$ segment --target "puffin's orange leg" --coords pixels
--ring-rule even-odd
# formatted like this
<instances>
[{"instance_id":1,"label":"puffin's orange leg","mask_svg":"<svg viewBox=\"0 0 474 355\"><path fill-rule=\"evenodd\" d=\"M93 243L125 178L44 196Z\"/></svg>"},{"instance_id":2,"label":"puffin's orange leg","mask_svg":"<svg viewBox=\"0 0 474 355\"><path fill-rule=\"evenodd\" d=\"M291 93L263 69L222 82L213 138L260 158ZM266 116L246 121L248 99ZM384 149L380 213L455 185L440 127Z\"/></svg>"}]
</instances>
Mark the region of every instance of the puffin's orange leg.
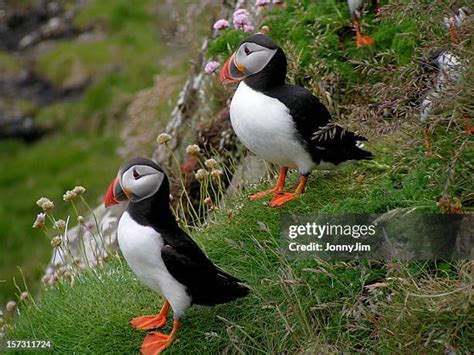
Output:
<instances>
[{"instance_id":1,"label":"puffin's orange leg","mask_svg":"<svg viewBox=\"0 0 474 355\"><path fill-rule=\"evenodd\" d=\"M295 192L291 193L282 193L275 195L269 205L271 207L279 207L293 200L303 193L305 188L305 186L308 180L308 176L300 176L300 181Z\"/></svg>"},{"instance_id":2,"label":"puffin's orange leg","mask_svg":"<svg viewBox=\"0 0 474 355\"><path fill-rule=\"evenodd\" d=\"M280 170L279 177L276 186L272 189L256 193L250 196L250 200L255 200L260 198L268 194L273 193L277 193L281 192L284 186L286 178L286 176L288 168L286 167L281 167Z\"/></svg>"},{"instance_id":3,"label":"puffin's orange leg","mask_svg":"<svg viewBox=\"0 0 474 355\"><path fill-rule=\"evenodd\" d=\"M145 355L153 355L160 354L164 350L170 346L177 337L177 333L180 327L180 321L176 319L173 323L173 327L171 333L168 335L158 332L153 332L148 334L145 338L142 344L141 349L141 353Z\"/></svg>"},{"instance_id":4,"label":"puffin's orange leg","mask_svg":"<svg viewBox=\"0 0 474 355\"><path fill-rule=\"evenodd\" d=\"M355 19L353 23L356 31L356 41L357 47L368 46L372 45L374 41L373 38L367 35L365 35L365 36L361 34L359 20Z\"/></svg>"},{"instance_id":5,"label":"puffin's orange leg","mask_svg":"<svg viewBox=\"0 0 474 355\"><path fill-rule=\"evenodd\" d=\"M451 23L448 30L450 36L452 41L453 42L457 44L461 43L460 42L457 30L455 27L455 25Z\"/></svg>"},{"instance_id":6,"label":"puffin's orange leg","mask_svg":"<svg viewBox=\"0 0 474 355\"><path fill-rule=\"evenodd\" d=\"M170 306L169 302L166 299L158 315L145 316L133 318L130 322L134 328L142 330L147 330L154 329L162 327L166 324L167 316Z\"/></svg>"}]
</instances>

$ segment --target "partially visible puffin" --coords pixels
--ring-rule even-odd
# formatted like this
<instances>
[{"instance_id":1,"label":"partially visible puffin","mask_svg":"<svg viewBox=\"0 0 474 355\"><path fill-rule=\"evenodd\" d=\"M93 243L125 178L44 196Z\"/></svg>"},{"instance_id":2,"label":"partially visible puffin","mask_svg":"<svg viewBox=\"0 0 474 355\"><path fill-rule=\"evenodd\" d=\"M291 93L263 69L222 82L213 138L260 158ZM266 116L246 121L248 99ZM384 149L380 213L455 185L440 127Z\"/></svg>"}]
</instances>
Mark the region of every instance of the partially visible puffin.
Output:
<instances>
[{"instance_id":1,"label":"partially visible puffin","mask_svg":"<svg viewBox=\"0 0 474 355\"><path fill-rule=\"evenodd\" d=\"M356 32L356 41L357 47L368 46L373 44L373 38L367 35L362 35L360 29L360 18L362 13L363 7L365 0L347 0L351 17L353 21L354 28ZM375 13L378 13L380 8L379 0L371 0L373 7Z\"/></svg>"},{"instance_id":2,"label":"partially visible puffin","mask_svg":"<svg viewBox=\"0 0 474 355\"><path fill-rule=\"evenodd\" d=\"M146 158L135 158L122 165L117 176L109 186L104 201L106 207L123 202L128 202L127 209L121 217L118 226L118 242L123 255L137 277L149 287L163 296L165 300L162 308L158 315L138 317L131 320L131 324L137 329L148 330L163 327L166 323L170 306L173 310L173 327L170 335L157 332L148 333L140 349L143 354L157 354L169 347L176 337L180 324L180 319L191 304L205 305L210 306L231 301L247 295L249 290L240 280L228 274L211 262L192 239L178 226L169 206L169 183L167 177L157 164Z\"/></svg>"},{"instance_id":3,"label":"partially visible puffin","mask_svg":"<svg viewBox=\"0 0 474 355\"><path fill-rule=\"evenodd\" d=\"M277 184L273 189L252 195L250 199L255 199L270 193L275 194L269 205L273 207L280 206L294 199L303 192L309 175L313 169L330 169L349 161L373 158L372 154L359 148L359 142L367 139L331 123L330 113L308 89L285 83L287 64L284 52L268 37L260 33L252 36L243 41L238 49L224 64L220 73L220 77L222 84L240 82L230 105L231 123L236 134L245 146L258 156L281 167ZM299 185L294 193L282 193L288 168L297 168L301 176Z\"/></svg>"},{"instance_id":4,"label":"partially visible puffin","mask_svg":"<svg viewBox=\"0 0 474 355\"><path fill-rule=\"evenodd\" d=\"M458 31L471 17L472 13L471 9L467 7L462 7L457 10L453 16L444 18L444 23L449 32L451 39L454 43L459 44L460 42Z\"/></svg>"}]
</instances>

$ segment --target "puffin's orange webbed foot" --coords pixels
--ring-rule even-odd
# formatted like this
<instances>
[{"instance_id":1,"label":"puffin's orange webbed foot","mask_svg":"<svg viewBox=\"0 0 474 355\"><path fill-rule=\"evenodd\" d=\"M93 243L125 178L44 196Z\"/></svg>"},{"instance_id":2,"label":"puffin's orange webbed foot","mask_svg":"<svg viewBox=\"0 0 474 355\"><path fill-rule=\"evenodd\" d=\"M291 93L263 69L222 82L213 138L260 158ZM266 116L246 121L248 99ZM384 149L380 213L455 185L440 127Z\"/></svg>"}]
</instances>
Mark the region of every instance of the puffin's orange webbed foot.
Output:
<instances>
[{"instance_id":1,"label":"puffin's orange webbed foot","mask_svg":"<svg viewBox=\"0 0 474 355\"><path fill-rule=\"evenodd\" d=\"M166 299L158 315L145 316L133 318L130 322L134 328L141 330L147 330L159 328L163 327L166 323L167 319L167 315L169 311L170 305Z\"/></svg>"},{"instance_id":2,"label":"puffin's orange webbed foot","mask_svg":"<svg viewBox=\"0 0 474 355\"><path fill-rule=\"evenodd\" d=\"M275 195L272 200L269 204L270 207L279 207L295 199L304 192L305 187L306 183L308 180L308 176L304 175L300 176L300 181L294 193L280 193Z\"/></svg>"},{"instance_id":3,"label":"puffin's orange webbed foot","mask_svg":"<svg viewBox=\"0 0 474 355\"><path fill-rule=\"evenodd\" d=\"M166 323L166 318L165 316L157 315L150 315L152 316L147 316L137 317L130 320L130 324L136 329L143 330L147 330L159 328L163 327Z\"/></svg>"},{"instance_id":4,"label":"puffin's orange webbed foot","mask_svg":"<svg viewBox=\"0 0 474 355\"><path fill-rule=\"evenodd\" d=\"M172 332L168 335L159 332L155 332L148 334L145 338L143 342L140 350L143 355L154 355L159 354L167 348L173 343L176 338L177 332L180 326L180 321L176 319L173 323L173 327Z\"/></svg>"},{"instance_id":5,"label":"puffin's orange webbed foot","mask_svg":"<svg viewBox=\"0 0 474 355\"><path fill-rule=\"evenodd\" d=\"M358 48L362 47L363 46L369 46L373 45L374 41L372 37L367 35L359 35L361 36L357 36L356 43Z\"/></svg>"},{"instance_id":6,"label":"puffin's orange webbed foot","mask_svg":"<svg viewBox=\"0 0 474 355\"><path fill-rule=\"evenodd\" d=\"M263 191L253 194L249 196L249 199L253 201L261 198L269 194L279 192L276 188L271 188L273 189Z\"/></svg>"},{"instance_id":7,"label":"puffin's orange webbed foot","mask_svg":"<svg viewBox=\"0 0 474 355\"><path fill-rule=\"evenodd\" d=\"M279 177L277 183L275 187L269 190L259 192L254 194L250 196L250 200L255 200L265 196L272 193L279 193L283 188L285 183L287 171L289 169L286 167L281 167L280 170Z\"/></svg>"},{"instance_id":8,"label":"puffin's orange webbed foot","mask_svg":"<svg viewBox=\"0 0 474 355\"><path fill-rule=\"evenodd\" d=\"M274 196L272 200L269 204L270 207L280 207L289 202L297 198L300 194L295 192L291 193L281 193Z\"/></svg>"}]
</instances>

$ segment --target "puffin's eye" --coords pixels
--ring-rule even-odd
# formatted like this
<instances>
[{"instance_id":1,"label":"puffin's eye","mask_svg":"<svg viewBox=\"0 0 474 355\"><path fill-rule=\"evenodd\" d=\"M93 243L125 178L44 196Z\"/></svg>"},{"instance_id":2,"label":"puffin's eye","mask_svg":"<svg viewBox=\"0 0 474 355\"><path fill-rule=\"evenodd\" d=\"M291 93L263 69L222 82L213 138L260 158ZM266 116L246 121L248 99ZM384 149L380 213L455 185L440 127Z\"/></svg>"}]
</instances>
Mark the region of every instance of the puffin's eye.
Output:
<instances>
[{"instance_id":1,"label":"puffin's eye","mask_svg":"<svg viewBox=\"0 0 474 355\"><path fill-rule=\"evenodd\" d=\"M244 50L245 54L248 55L250 54L250 49L246 46L245 45Z\"/></svg>"},{"instance_id":2,"label":"puffin's eye","mask_svg":"<svg viewBox=\"0 0 474 355\"><path fill-rule=\"evenodd\" d=\"M133 172L133 176L135 180L139 180L137 179L141 178L141 176L134 167Z\"/></svg>"}]
</instances>

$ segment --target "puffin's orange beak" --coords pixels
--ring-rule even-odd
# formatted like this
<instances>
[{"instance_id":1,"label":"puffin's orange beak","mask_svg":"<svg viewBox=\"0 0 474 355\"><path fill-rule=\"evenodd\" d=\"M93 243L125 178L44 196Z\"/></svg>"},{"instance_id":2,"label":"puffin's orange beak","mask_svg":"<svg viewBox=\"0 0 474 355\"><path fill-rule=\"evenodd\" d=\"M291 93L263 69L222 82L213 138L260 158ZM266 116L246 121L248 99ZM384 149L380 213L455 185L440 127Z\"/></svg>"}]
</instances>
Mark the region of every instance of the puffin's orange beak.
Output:
<instances>
[{"instance_id":1,"label":"puffin's orange beak","mask_svg":"<svg viewBox=\"0 0 474 355\"><path fill-rule=\"evenodd\" d=\"M110 207L110 206L118 204L129 199L130 194L123 190L122 189L120 185L118 175L110 184L107 190L104 200L104 204L106 208Z\"/></svg>"},{"instance_id":2,"label":"puffin's orange beak","mask_svg":"<svg viewBox=\"0 0 474 355\"><path fill-rule=\"evenodd\" d=\"M234 59L235 57L235 52L224 64L220 72L220 78L221 84L227 84L239 82L247 77L245 74L246 68L240 64L236 64Z\"/></svg>"}]
</instances>

